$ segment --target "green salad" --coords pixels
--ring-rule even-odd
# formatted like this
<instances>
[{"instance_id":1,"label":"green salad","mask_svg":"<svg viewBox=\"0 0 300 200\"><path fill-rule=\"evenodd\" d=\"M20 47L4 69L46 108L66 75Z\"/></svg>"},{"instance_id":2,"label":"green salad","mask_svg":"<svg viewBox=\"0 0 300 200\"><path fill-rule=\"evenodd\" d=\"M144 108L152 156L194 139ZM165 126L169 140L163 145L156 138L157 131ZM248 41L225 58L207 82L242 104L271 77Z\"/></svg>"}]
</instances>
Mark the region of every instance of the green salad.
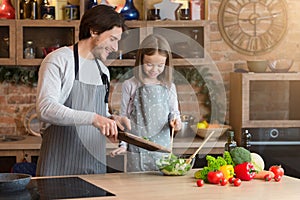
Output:
<instances>
[{"instance_id":1,"label":"green salad","mask_svg":"<svg viewBox=\"0 0 300 200\"><path fill-rule=\"evenodd\" d=\"M170 155L166 155L160 159L156 161L156 164L159 169L163 174L167 175L171 175L178 176L185 175L191 168L191 164L186 163L186 159L180 158L179 158L173 154L168 154Z\"/></svg>"}]
</instances>

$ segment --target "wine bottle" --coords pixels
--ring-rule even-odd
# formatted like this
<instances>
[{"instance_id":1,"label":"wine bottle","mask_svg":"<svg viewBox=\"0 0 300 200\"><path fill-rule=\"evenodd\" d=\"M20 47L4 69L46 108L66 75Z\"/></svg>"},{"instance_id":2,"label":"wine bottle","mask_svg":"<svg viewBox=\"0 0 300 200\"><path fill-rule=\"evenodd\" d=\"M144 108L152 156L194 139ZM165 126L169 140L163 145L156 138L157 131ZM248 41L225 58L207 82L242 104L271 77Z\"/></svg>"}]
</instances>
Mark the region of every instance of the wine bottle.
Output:
<instances>
[{"instance_id":1,"label":"wine bottle","mask_svg":"<svg viewBox=\"0 0 300 200\"><path fill-rule=\"evenodd\" d=\"M30 0L21 0L20 3L20 10L19 8L20 19L30 19L31 15L31 13Z\"/></svg>"},{"instance_id":2,"label":"wine bottle","mask_svg":"<svg viewBox=\"0 0 300 200\"><path fill-rule=\"evenodd\" d=\"M243 134L243 147L249 150L250 150L251 144L250 143L251 137L252 137L250 132L247 130L245 130Z\"/></svg>"},{"instance_id":3,"label":"wine bottle","mask_svg":"<svg viewBox=\"0 0 300 200\"><path fill-rule=\"evenodd\" d=\"M30 3L31 11L31 15L30 19L35 19L33 20L38 19L38 5L37 0L31 0Z\"/></svg>"}]
</instances>

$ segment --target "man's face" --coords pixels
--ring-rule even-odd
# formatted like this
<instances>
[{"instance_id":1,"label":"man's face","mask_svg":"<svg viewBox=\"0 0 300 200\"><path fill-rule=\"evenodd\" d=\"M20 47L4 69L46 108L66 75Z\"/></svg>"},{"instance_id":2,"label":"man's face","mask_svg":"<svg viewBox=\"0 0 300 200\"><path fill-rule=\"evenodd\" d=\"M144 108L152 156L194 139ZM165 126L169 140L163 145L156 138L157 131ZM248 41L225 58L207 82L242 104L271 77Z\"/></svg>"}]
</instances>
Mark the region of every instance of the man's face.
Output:
<instances>
[{"instance_id":1,"label":"man's face","mask_svg":"<svg viewBox=\"0 0 300 200\"><path fill-rule=\"evenodd\" d=\"M122 29L121 27L114 27L113 29L106 31L99 35L97 35L94 37L92 37L92 43L93 47L92 52L95 57L103 61L105 61L110 53L118 50L118 41L121 39Z\"/></svg>"}]
</instances>

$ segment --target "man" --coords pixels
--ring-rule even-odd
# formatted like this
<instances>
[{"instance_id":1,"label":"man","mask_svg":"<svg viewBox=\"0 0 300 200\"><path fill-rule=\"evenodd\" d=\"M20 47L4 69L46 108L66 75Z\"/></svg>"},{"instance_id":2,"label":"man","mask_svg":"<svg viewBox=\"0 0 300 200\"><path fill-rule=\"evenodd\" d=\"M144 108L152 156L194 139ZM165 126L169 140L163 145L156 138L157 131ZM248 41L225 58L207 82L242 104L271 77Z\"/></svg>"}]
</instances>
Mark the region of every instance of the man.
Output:
<instances>
[{"instance_id":1,"label":"man","mask_svg":"<svg viewBox=\"0 0 300 200\"><path fill-rule=\"evenodd\" d=\"M37 92L37 100L36 107L38 115L42 122L48 123L42 133L42 144L37 169L37 176L44 176L101 173L106 173L106 137L116 142L118 133L116 123L122 128L122 124L126 126L130 129L130 124L127 118L116 116L111 116L108 112L109 76L109 72L106 66L101 62L106 60L108 55L112 52L118 50L118 42L121 38L121 34L125 29L124 20L112 7L104 5L100 5L90 9L84 13L80 23L79 34L79 41L75 45L67 47L63 47L49 54L43 61L40 68Z\"/></svg>"}]
</instances>

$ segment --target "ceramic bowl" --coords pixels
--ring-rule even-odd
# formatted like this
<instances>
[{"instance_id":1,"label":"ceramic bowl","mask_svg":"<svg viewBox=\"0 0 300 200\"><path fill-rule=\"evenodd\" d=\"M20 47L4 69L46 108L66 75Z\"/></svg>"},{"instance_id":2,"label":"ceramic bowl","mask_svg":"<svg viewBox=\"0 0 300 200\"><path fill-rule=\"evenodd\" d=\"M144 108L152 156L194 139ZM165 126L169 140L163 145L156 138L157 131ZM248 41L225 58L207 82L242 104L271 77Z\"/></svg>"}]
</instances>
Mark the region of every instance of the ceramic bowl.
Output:
<instances>
[{"instance_id":1,"label":"ceramic bowl","mask_svg":"<svg viewBox=\"0 0 300 200\"><path fill-rule=\"evenodd\" d=\"M270 69L272 72L281 73L285 73L289 71L292 66L294 62L294 60L292 59L278 59L276 60L272 60L268 61L268 65Z\"/></svg>"},{"instance_id":2,"label":"ceramic bowl","mask_svg":"<svg viewBox=\"0 0 300 200\"><path fill-rule=\"evenodd\" d=\"M247 65L249 70L249 72L261 73L265 72L268 66L268 61L266 60L255 60L251 61L247 61Z\"/></svg>"}]
</instances>

